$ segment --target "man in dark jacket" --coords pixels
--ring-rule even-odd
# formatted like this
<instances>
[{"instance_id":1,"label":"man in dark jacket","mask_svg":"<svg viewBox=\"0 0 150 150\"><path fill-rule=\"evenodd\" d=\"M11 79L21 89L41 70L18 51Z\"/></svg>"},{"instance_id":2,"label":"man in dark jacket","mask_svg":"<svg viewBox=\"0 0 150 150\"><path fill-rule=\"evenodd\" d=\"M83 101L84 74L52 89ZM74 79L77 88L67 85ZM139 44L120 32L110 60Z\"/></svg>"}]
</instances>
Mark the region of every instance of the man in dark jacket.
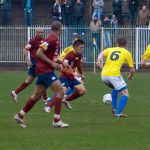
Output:
<instances>
[{"instance_id":1,"label":"man in dark jacket","mask_svg":"<svg viewBox=\"0 0 150 150\"><path fill-rule=\"evenodd\" d=\"M138 0L129 0L129 2L128 6L130 14L131 24L134 25L136 24L137 16L138 12L139 2Z\"/></svg>"},{"instance_id":2,"label":"man in dark jacket","mask_svg":"<svg viewBox=\"0 0 150 150\"><path fill-rule=\"evenodd\" d=\"M122 0L113 0L112 3L113 9L113 13L117 18L119 26L120 25L122 25Z\"/></svg>"},{"instance_id":3,"label":"man in dark jacket","mask_svg":"<svg viewBox=\"0 0 150 150\"><path fill-rule=\"evenodd\" d=\"M55 3L52 8L52 16L54 21L60 21L61 23L62 19L62 8L61 1L60 0L56 0Z\"/></svg>"},{"instance_id":4,"label":"man in dark jacket","mask_svg":"<svg viewBox=\"0 0 150 150\"><path fill-rule=\"evenodd\" d=\"M33 20L32 11L34 4L34 0L23 0L22 2L24 3L22 4L24 8L24 24L25 26L28 25L30 26L33 25ZM29 16L29 22L27 21L28 19Z\"/></svg>"},{"instance_id":5,"label":"man in dark jacket","mask_svg":"<svg viewBox=\"0 0 150 150\"><path fill-rule=\"evenodd\" d=\"M10 16L11 4L11 0L0 0L0 21L1 19L0 24L6 25L10 24Z\"/></svg>"},{"instance_id":6,"label":"man in dark jacket","mask_svg":"<svg viewBox=\"0 0 150 150\"><path fill-rule=\"evenodd\" d=\"M83 25L84 23L83 24L83 19L85 11L85 7L81 1L82 0L77 0L76 4L74 6L73 11L76 22L76 25Z\"/></svg>"},{"instance_id":7,"label":"man in dark jacket","mask_svg":"<svg viewBox=\"0 0 150 150\"><path fill-rule=\"evenodd\" d=\"M73 4L71 0L64 0L63 4L62 5L64 14L65 24L67 26L72 25L73 21L72 17L73 19Z\"/></svg>"}]
</instances>

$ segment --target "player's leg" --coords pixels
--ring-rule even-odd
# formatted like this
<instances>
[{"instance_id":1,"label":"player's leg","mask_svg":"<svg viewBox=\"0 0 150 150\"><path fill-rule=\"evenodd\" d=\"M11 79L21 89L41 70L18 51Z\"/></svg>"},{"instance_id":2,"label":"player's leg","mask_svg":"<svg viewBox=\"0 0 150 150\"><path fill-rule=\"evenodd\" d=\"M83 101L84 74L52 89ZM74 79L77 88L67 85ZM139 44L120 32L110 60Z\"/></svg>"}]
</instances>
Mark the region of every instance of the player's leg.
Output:
<instances>
[{"instance_id":1,"label":"player's leg","mask_svg":"<svg viewBox=\"0 0 150 150\"><path fill-rule=\"evenodd\" d=\"M113 89L111 94L112 98L112 109L113 115L116 111L117 105L118 94L118 91L114 89Z\"/></svg>"},{"instance_id":2,"label":"player's leg","mask_svg":"<svg viewBox=\"0 0 150 150\"><path fill-rule=\"evenodd\" d=\"M15 103L16 101L17 103L17 97L20 92L24 90L27 86L31 84L35 77L33 76L28 76L26 80L22 83L18 86L20 87L17 87L17 89L11 92L11 95Z\"/></svg>"},{"instance_id":3,"label":"player's leg","mask_svg":"<svg viewBox=\"0 0 150 150\"><path fill-rule=\"evenodd\" d=\"M116 113L115 111L114 116L119 117L127 117L127 115L122 114L122 112L126 105L128 100L129 94L128 95L127 85L122 77L123 76L120 76L116 77L109 77L110 79L110 81L114 87L114 89L122 94L122 96L120 98L118 105L116 109Z\"/></svg>"},{"instance_id":4,"label":"player's leg","mask_svg":"<svg viewBox=\"0 0 150 150\"><path fill-rule=\"evenodd\" d=\"M25 81L19 85L19 87L15 90L11 92L11 95L15 103L16 101L17 103L17 95L22 91L29 85L30 85L35 78L36 77L35 70L35 65L32 65L31 69L30 67L28 71L28 75Z\"/></svg>"},{"instance_id":5,"label":"player's leg","mask_svg":"<svg viewBox=\"0 0 150 150\"><path fill-rule=\"evenodd\" d=\"M25 114L29 112L36 103L41 97L44 91L45 91L45 87L42 85L37 85L34 93L27 101L23 108L19 113L14 116L15 121L22 127L25 128L26 126L24 123L24 118Z\"/></svg>"},{"instance_id":6,"label":"player's leg","mask_svg":"<svg viewBox=\"0 0 150 150\"><path fill-rule=\"evenodd\" d=\"M116 110L115 115L118 116L120 115L120 117L127 117L127 115L123 115L122 112L124 109L128 101L129 96L128 91L129 90L125 89L121 91L120 91L122 95L120 98L120 100L118 104L118 106Z\"/></svg>"},{"instance_id":7,"label":"player's leg","mask_svg":"<svg viewBox=\"0 0 150 150\"><path fill-rule=\"evenodd\" d=\"M54 95L55 95L50 103L48 103L48 106L43 109L47 112L51 110L50 109L54 106L55 106L55 110L53 111L55 111L54 115L53 126L56 127L68 127L69 125L63 122L60 118L61 108L61 104L63 96L64 96L63 87L57 77L54 73L48 73L50 74L45 74L44 78L45 77L46 78L44 82L46 88L47 87L49 86L50 88L54 93Z\"/></svg>"},{"instance_id":8,"label":"player's leg","mask_svg":"<svg viewBox=\"0 0 150 150\"><path fill-rule=\"evenodd\" d=\"M85 94L86 90L83 84L80 83L80 84L74 86L74 87L77 91L73 93L69 96L68 96L66 100L69 101L71 101L80 97Z\"/></svg>"}]
</instances>

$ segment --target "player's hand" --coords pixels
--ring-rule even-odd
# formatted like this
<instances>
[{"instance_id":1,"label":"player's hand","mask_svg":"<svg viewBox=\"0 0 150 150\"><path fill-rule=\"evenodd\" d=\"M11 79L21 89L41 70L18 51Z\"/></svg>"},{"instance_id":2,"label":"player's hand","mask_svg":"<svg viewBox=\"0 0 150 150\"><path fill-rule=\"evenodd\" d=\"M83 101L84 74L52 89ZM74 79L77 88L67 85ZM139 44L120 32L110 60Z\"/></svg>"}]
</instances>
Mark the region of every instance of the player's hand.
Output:
<instances>
[{"instance_id":1,"label":"player's hand","mask_svg":"<svg viewBox=\"0 0 150 150\"><path fill-rule=\"evenodd\" d=\"M27 60L27 64L28 68L31 68L32 66L32 64L30 60Z\"/></svg>"},{"instance_id":2,"label":"player's hand","mask_svg":"<svg viewBox=\"0 0 150 150\"><path fill-rule=\"evenodd\" d=\"M97 62L96 63L97 67L100 67L102 70L103 66L103 63Z\"/></svg>"},{"instance_id":3,"label":"player's hand","mask_svg":"<svg viewBox=\"0 0 150 150\"><path fill-rule=\"evenodd\" d=\"M60 70L61 68L60 64L56 63L57 62L52 62L51 65L53 68Z\"/></svg>"},{"instance_id":4,"label":"player's hand","mask_svg":"<svg viewBox=\"0 0 150 150\"><path fill-rule=\"evenodd\" d=\"M129 75L128 78L129 80L133 80L133 76Z\"/></svg>"}]
</instances>

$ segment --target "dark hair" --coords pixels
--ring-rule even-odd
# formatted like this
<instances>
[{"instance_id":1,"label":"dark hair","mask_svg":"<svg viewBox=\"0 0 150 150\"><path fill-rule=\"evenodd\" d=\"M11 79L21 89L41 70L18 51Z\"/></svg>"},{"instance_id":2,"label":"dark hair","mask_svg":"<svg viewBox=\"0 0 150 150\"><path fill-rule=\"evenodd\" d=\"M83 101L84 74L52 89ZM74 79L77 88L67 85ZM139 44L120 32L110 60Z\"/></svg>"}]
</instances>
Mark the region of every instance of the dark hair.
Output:
<instances>
[{"instance_id":1,"label":"dark hair","mask_svg":"<svg viewBox=\"0 0 150 150\"><path fill-rule=\"evenodd\" d=\"M127 40L124 38L118 38L117 41L118 46L121 47L125 47L127 43Z\"/></svg>"},{"instance_id":2,"label":"dark hair","mask_svg":"<svg viewBox=\"0 0 150 150\"><path fill-rule=\"evenodd\" d=\"M60 21L53 21L51 25L51 30L55 31L59 31L62 27L62 25Z\"/></svg>"},{"instance_id":3,"label":"dark hair","mask_svg":"<svg viewBox=\"0 0 150 150\"><path fill-rule=\"evenodd\" d=\"M82 44L86 44L85 43L82 39L78 39L74 41L73 46L74 47L76 47Z\"/></svg>"}]
</instances>

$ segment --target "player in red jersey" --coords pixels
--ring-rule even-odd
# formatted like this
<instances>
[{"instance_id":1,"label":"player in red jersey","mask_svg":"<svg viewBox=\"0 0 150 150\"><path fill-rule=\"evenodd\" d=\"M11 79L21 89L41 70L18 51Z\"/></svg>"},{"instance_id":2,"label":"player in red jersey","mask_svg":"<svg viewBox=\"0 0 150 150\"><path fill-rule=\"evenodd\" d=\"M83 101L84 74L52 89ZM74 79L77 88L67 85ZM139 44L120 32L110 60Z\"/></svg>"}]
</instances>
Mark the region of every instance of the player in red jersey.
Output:
<instances>
[{"instance_id":1,"label":"player in red jersey","mask_svg":"<svg viewBox=\"0 0 150 150\"><path fill-rule=\"evenodd\" d=\"M36 54L37 56L36 71L37 75L36 88L34 93L28 100L23 108L19 113L14 116L15 121L22 127L26 127L26 125L24 123L24 118L25 114L29 112L31 109L41 97L43 93L48 87L54 92L55 96L54 96L52 101L49 104L49 108L50 108L55 105L53 125L55 127L68 127L69 125L63 122L60 118L61 106L61 102L64 95L63 88L60 82L54 72L54 69L59 69L61 68L59 63L56 63L60 60L57 60L60 50L59 40L59 36L61 31L62 26L60 22L58 21L54 21L51 26L52 33L48 36L40 46Z\"/></svg>"},{"instance_id":2,"label":"player in red jersey","mask_svg":"<svg viewBox=\"0 0 150 150\"><path fill-rule=\"evenodd\" d=\"M41 27L37 27L35 31L36 33L34 38L30 39L28 43L23 50L26 62L29 69L28 70L28 75L25 81L19 85L19 87L15 90L11 92L11 95L15 103L16 101L17 103L17 98L18 94L22 91L28 86L32 83L36 76L35 70L36 68L36 53L39 47L39 45L41 45L43 41L43 34L44 32L42 28ZM43 99L46 100L47 98L46 92L43 96ZM28 52L30 53L30 57L28 56Z\"/></svg>"},{"instance_id":3,"label":"player in red jersey","mask_svg":"<svg viewBox=\"0 0 150 150\"><path fill-rule=\"evenodd\" d=\"M75 77L81 77L82 79L84 78L82 69L81 64L82 56L81 54L84 48L84 41L79 39L73 43L73 51L71 51L64 57L63 62L71 67L72 71L68 70L62 70L60 77L60 80L64 88L65 93L68 87L69 87L73 89L76 89L74 93L73 93L67 97L64 96L63 102L66 106L67 108L72 109L71 104L70 106L69 101L71 101L85 94L85 90L86 92L84 85ZM78 73L76 72L77 70L78 72Z\"/></svg>"}]
</instances>

